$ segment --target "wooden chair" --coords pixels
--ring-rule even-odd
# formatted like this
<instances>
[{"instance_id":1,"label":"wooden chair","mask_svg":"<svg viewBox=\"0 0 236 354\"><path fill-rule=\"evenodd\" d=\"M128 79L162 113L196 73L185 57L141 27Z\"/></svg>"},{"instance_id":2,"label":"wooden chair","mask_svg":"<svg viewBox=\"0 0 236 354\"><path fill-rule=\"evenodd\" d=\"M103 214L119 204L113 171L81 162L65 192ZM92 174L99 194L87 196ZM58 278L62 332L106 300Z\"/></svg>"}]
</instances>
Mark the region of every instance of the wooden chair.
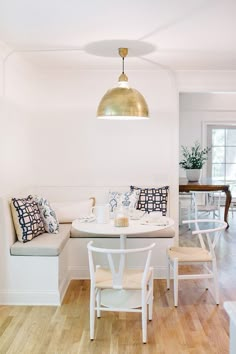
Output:
<instances>
[{"instance_id":1,"label":"wooden chair","mask_svg":"<svg viewBox=\"0 0 236 354\"><path fill-rule=\"evenodd\" d=\"M195 231L191 231L193 235L198 235L200 247L171 247L167 249L167 289L170 289L170 268L172 267L173 271L174 289L174 306L178 307L178 281L182 279L207 279L211 278L214 280L215 298L216 304L219 304L219 299L218 280L216 258L215 252L214 250L218 241L220 234L227 226L226 222L216 219L201 219L197 220L187 220L182 223L195 224ZM189 264L193 265L200 264L204 265L205 272L198 274L179 274L179 266L184 264ZM200 225L205 224L210 225L214 225L215 227L200 229Z\"/></svg>"},{"instance_id":2,"label":"wooden chair","mask_svg":"<svg viewBox=\"0 0 236 354\"><path fill-rule=\"evenodd\" d=\"M95 311L97 311L97 317L100 317L102 311L140 312L142 315L142 335L143 343L146 343L147 339L147 304L148 306L148 319L152 321L153 295L153 269L150 264L152 250L156 243L144 248L134 249L105 249L92 246L93 240L87 244L88 251L90 275L91 282L90 287L90 339L94 340ZM126 260L125 258L132 254L139 254L142 253L146 253L145 264L144 269L139 270L127 269L125 266ZM125 300L124 291L131 294L126 295L136 296L138 290L139 298L139 303L138 308L132 308L137 306L137 304L126 305ZM95 253L102 255L107 261L108 266L102 267L94 262L96 257ZM110 305L103 303L103 292L108 290L106 289L112 289L109 298ZM115 259L118 255L118 266L115 262ZM119 304L117 306L117 296Z\"/></svg>"}]
</instances>

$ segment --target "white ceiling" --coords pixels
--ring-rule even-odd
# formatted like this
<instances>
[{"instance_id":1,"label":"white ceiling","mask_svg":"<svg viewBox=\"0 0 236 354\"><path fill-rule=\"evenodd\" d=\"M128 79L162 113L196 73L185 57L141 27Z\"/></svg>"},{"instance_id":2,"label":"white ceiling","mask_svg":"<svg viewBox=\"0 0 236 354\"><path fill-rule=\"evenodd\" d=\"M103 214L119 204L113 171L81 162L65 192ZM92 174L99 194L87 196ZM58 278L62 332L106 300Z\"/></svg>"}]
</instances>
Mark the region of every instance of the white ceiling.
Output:
<instances>
[{"instance_id":1,"label":"white ceiling","mask_svg":"<svg viewBox=\"0 0 236 354\"><path fill-rule=\"evenodd\" d=\"M155 69L160 65L169 67L175 70L236 70L236 0L121 0L117 1L103 0L0 0L0 40L11 48L22 52L27 59L41 66L81 68L117 68L117 45L129 47L130 55L126 60L126 68ZM147 53L145 44L152 51Z\"/></svg>"}]
</instances>

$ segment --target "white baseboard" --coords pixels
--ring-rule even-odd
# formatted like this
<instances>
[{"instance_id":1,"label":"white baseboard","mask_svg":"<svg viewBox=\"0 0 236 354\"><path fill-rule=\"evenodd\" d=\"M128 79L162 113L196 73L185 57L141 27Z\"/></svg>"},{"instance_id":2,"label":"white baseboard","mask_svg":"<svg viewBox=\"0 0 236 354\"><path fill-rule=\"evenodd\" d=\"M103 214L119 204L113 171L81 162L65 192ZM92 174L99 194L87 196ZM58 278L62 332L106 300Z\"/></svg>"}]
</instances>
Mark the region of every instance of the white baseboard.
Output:
<instances>
[{"instance_id":1,"label":"white baseboard","mask_svg":"<svg viewBox=\"0 0 236 354\"><path fill-rule=\"evenodd\" d=\"M59 292L54 291L48 292L49 291L45 292L36 291L38 292L26 291L7 291L2 290L4 291L0 291L0 304L5 305L38 305L59 306L60 304L60 296Z\"/></svg>"},{"instance_id":2,"label":"white baseboard","mask_svg":"<svg viewBox=\"0 0 236 354\"><path fill-rule=\"evenodd\" d=\"M89 271L88 267L84 266L70 266L67 273L65 278L61 282L59 291L47 291L43 292L39 291L12 291L4 290L0 291L0 304L5 305L37 305L60 306L62 302L71 280L76 279L90 279ZM154 279L164 279L166 276L166 267L154 267Z\"/></svg>"},{"instance_id":3,"label":"white baseboard","mask_svg":"<svg viewBox=\"0 0 236 354\"><path fill-rule=\"evenodd\" d=\"M71 279L69 271L67 271L67 273L63 280L61 282L59 292L60 290L60 303L62 303L64 297L70 283Z\"/></svg>"}]
</instances>

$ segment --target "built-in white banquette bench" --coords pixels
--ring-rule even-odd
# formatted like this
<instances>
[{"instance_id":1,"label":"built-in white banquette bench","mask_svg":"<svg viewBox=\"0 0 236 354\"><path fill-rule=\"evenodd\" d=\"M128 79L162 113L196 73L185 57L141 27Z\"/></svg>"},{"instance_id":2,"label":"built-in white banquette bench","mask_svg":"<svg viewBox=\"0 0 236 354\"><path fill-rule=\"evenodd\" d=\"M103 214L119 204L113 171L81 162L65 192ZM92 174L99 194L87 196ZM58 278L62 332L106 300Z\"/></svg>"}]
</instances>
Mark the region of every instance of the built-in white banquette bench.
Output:
<instances>
[{"instance_id":1,"label":"built-in white banquette bench","mask_svg":"<svg viewBox=\"0 0 236 354\"><path fill-rule=\"evenodd\" d=\"M28 242L24 243L17 241L16 235L13 223L9 202L12 196L8 196L0 198L0 222L1 240L0 250L1 254L0 261L1 272L0 279L0 304L52 305L60 305L70 281L73 279L85 279L89 278L89 273L87 253L87 244L91 239L96 241L97 245L109 248L119 247L119 238L85 234L73 229L71 223L66 223L60 224L58 233L54 234L44 233ZM14 195L14 197L24 197L30 194L42 195L51 202L73 202L86 200L91 197L95 198L97 204L107 203L109 190L126 191L130 187L35 187ZM164 277L166 269L165 258L166 248L174 243L175 230L172 226L167 229L149 234L133 236L127 240L127 247L142 247L150 243L150 238L156 239L156 246L153 253L152 261L155 277L160 278ZM133 267L139 267L140 259L137 259Z\"/></svg>"}]
</instances>

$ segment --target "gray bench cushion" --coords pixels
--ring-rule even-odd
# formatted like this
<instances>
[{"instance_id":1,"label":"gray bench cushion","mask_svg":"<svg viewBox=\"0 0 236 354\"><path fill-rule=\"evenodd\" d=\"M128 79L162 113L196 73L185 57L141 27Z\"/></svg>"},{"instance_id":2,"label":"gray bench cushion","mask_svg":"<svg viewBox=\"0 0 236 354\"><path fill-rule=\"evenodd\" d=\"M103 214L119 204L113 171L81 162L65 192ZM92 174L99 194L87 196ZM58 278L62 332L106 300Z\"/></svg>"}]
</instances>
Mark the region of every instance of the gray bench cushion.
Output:
<instances>
[{"instance_id":1,"label":"gray bench cushion","mask_svg":"<svg viewBox=\"0 0 236 354\"><path fill-rule=\"evenodd\" d=\"M175 236L175 232L174 227L168 227L168 228L161 230L147 233L143 234L137 234L129 235L128 238L172 238ZM71 233L70 237L73 238L90 238L88 237L95 238L95 237L102 238L119 238L119 236L110 235L94 234L87 233L79 231L72 227L71 229Z\"/></svg>"},{"instance_id":2,"label":"gray bench cushion","mask_svg":"<svg viewBox=\"0 0 236 354\"><path fill-rule=\"evenodd\" d=\"M59 234L44 233L35 238L28 242L24 243L18 241L14 243L11 247L11 255L18 256L58 256L64 247L66 243L70 236L71 224L60 224L59 229Z\"/></svg>"}]
</instances>

